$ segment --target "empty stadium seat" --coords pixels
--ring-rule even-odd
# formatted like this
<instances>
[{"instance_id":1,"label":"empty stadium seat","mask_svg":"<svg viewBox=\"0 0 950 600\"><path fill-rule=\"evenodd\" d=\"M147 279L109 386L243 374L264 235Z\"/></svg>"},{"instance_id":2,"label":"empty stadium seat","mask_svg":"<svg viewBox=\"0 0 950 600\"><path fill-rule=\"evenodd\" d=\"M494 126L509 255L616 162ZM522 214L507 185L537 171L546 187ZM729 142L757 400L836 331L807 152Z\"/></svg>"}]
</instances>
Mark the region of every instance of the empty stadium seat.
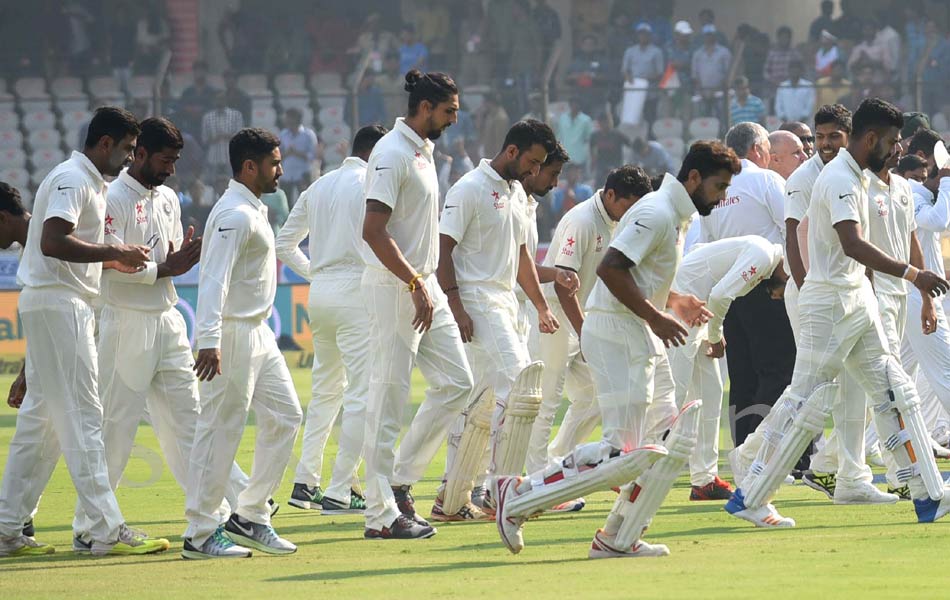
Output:
<instances>
[{"instance_id":1,"label":"empty stadium seat","mask_svg":"<svg viewBox=\"0 0 950 600\"><path fill-rule=\"evenodd\" d=\"M691 120L689 126L689 137L697 139L715 139L719 137L720 129L720 123L718 119L709 117L702 117Z\"/></svg>"},{"instance_id":2,"label":"empty stadium seat","mask_svg":"<svg viewBox=\"0 0 950 600\"><path fill-rule=\"evenodd\" d=\"M30 189L26 187L22 187L18 189L20 195L22 204L28 211L33 212L33 207L34 195Z\"/></svg>"},{"instance_id":3,"label":"empty stadium seat","mask_svg":"<svg viewBox=\"0 0 950 600\"><path fill-rule=\"evenodd\" d=\"M29 132L28 137L28 144L33 150L55 148L59 148L61 144L61 137L59 131L55 129L37 129Z\"/></svg>"},{"instance_id":4,"label":"empty stadium seat","mask_svg":"<svg viewBox=\"0 0 950 600\"><path fill-rule=\"evenodd\" d=\"M56 164L51 165L36 169L30 174L30 180L31 184L35 187L39 186Z\"/></svg>"},{"instance_id":5,"label":"empty stadium seat","mask_svg":"<svg viewBox=\"0 0 950 600\"><path fill-rule=\"evenodd\" d=\"M130 78L128 84L128 90L130 97L138 99L151 99L154 94L154 89L155 77L148 75L138 75Z\"/></svg>"},{"instance_id":6,"label":"empty stadium seat","mask_svg":"<svg viewBox=\"0 0 950 600\"><path fill-rule=\"evenodd\" d=\"M86 95L83 89L82 80L77 77L57 77L51 82L50 91L55 100L61 99L66 100L85 99Z\"/></svg>"},{"instance_id":7,"label":"empty stadium seat","mask_svg":"<svg viewBox=\"0 0 950 600\"><path fill-rule=\"evenodd\" d=\"M342 75L338 73L317 73L312 76L311 81L311 88L315 94L333 93L343 91L343 84Z\"/></svg>"},{"instance_id":8,"label":"empty stadium seat","mask_svg":"<svg viewBox=\"0 0 950 600\"><path fill-rule=\"evenodd\" d=\"M272 129L277 126L277 112L272 108L253 108L251 115L251 126Z\"/></svg>"},{"instance_id":9,"label":"empty stadium seat","mask_svg":"<svg viewBox=\"0 0 950 600\"><path fill-rule=\"evenodd\" d=\"M642 122L637 124L627 123L622 123L618 126L618 130L626 136L631 141L638 139L642 139L644 140L648 139L649 128L646 122Z\"/></svg>"},{"instance_id":10,"label":"empty stadium seat","mask_svg":"<svg viewBox=\"0 0 950 600\"><path fill-rule=\"evenodd\" d=\"M668 137L664 138L657 140L670 155L675 162L680 161L684 155L685 149L685 143L681 137Z\"/></svg>"},{"instance_id":11,"label":"empty stadium seat","mask_svg":"<svg viewBox=\"0 0 950 600\"><path fill-rule=\"evenodd\" d=\"M57 165L64 160L65 156L63 152L58 148L44 148L33 152L30 156L30 163L34 166L34 171Z\"/></svg>"},{"instance_id":12,"label":"empty stadium seat","mask_svg":"<svg viewBox=\"0 0 950 600\"><path fill-rule=\"evenodd\" d=\"M23 118L23 127L28 132L43 129L53 129L56 125L56 121L54 113L49 110L38 110L24 113Z\"/></svg>"},{"instance_id":13,"label":"empty stadium seat","mask_svg":"<svg viewBox=\"0 0 950 600\"><path fill-rule=\"evenodd\" d=\"M113 104L120 99L124 99L125 94L121 88L118 80L111 76L98 76L89 79L89 92L91 96L105 102Z\"/></svg>"},{"instance_id":14,"label":"empty stadium seat","mask_svg":"<svg viewBox=\"0 0 950 600\"><path fill-rule=\"evenodd\" d=\"M344 123L339 123L332 125L323 127L318 134L318 138L324 143L329 146L341 141L349 141L351 136L351 130L349 126Z\"/></svg>"},{"instance_id":15,"label":"empty stadium seat","mask_svg":"<svg viewBox=\"0 0 950 600\"><path fill-rule=\"evenodd\" d=\"M13 167L20 168L24 167L26 163L26 155L21 148L7 148L0 150L0 169L4 169Z\"/></svg>"},{"instance_id":16,"label":"empty stadium seat","mask_svg":"<svg viewBox=\"0 0 950 600\"><path fill-rule=\"evenodd\" d=\"M658 139L669 138L683 138L684 127L682 120L675 118L663 118L657 120L653 123L652 130L654 137Z\"/></svg>"},{"instance_id":17,"label":"empty stadium seat","mask_svg":"<svg viewBox=\"0 0 950 600\"><path fill-rule=\"evenodd\" d=\"M264 99L272 99L273 93L268 84L268 79L266 74L246 74L238 77L237 83L239 88L253 98Z\"/></svg>"},{"instance_id":18,"label":"empty stadium seat","mask_svg":"<svg viewBox=\"0 0 950 600\"><path fill-rule=\"evenodd\" d=\"M29 77L18 79L14 84L14 93L21 101L26 100L49 100L49 95L46 88L46 81L40 77Z\"/></svg>"},{"instance_id":19,"label":"empty stadium seat","mask_svg":"<svg viewBox=\"0 0 950 600\"><path fill-rule=\"evenodd\" d=\"M304 75L299 73L282 73L275 76L274 81L274 87L279 95L309 95L306 85Z\"/></svg>"},{"instance_id":20,"label":"empty stadium seat","mask_svg":"<svg viewBox=\"0 0 950 600\"><path fill-rule=\"evenodd\" d=\"M87 111L89 107L90 102L88 98L78 98L74 99L57 99L55 103L55 110L61 114L77 111Z\"/></svg>"},{"instance_id":21,"label":"empty stadium seat","mask_svg":"<svg viewBox=\"0 0 950 600\"><path fill-rule=\"evenodd\" d=\"M14 96L10 94L6 79L0 78L0 105L5 105L12 104L14 100Z\"/></svg>"},{"instance_id":22,"label":"empty stadium seat","mask_svg":"<svg viewBox=\"0 0 950 600\"><path fill-rule=\"evenodd\" d=\"M344 91L336 94L321 94L317 96L316 101L321 110L325 108L334 107L338 108L342 111L344 109L348 96Z\"/></svg>"},{"instance_id":23,"label":"empty stadium seat","mask_svg":"<svg viewBox=\"0 0 950 600\"><path fill-rule=\"evenodd\" d=\"M344 111L342 107L336 106L331 106L327 107L322 107L318 113L318 119L321 126L324 127L344 122Z\"/></svg>"},{"instance_id":24,"label":"empty stadium seat","mask_svg":"<svg viewBox=\"0 0 950 600\"><path fill-rule=\"evenodd\" d=\"M6 130L4 131L0 131L0 149L13 148L19 149L22 145L23 141L23 135L17 130Z\"/></svg>"},{"instance_id":25,"label":"empty stadium seat","mask_svg":"<svg viewBox=\"0 0 950 600\"><path fill-rule=\"evenodd\" d=\"M82 109L84 110L74 110L61 113L60 124L65 131L78 129L90 121L93 114L88 110Z\"/></svg>"},{"instance_id":26,"label":"empty stadium seat","mask_svg":"<svg viewBox=\"0 0 950 600\"><path fill-rule=\"evenodd\" d=\"M19 167L10 167L0 170L0 180L19 189L25 188L30 183L30 177L29 173L25 168Z\"/></svg>"},{"instance_id":27,"label":"empty stadium seat","mask_svg":"<svg viewBox=\"0 0 950 600\"><path fill-rule=\"evenodd\" d=\"M19 116L12 110L0 110L0 131L15 130L19 128Z\"/></svg>"},{"instance_id":28,"label":"empty stadium seat","mask_svg":"<svg viewBox=\"0 0 950 600\"><path fill-rule=\"evenodd\" d=\"M42 112L52 112L53 106L49 98L43 99L22 99L17 102L17 105L21 113Z\"/></svg>"}]
</instances>

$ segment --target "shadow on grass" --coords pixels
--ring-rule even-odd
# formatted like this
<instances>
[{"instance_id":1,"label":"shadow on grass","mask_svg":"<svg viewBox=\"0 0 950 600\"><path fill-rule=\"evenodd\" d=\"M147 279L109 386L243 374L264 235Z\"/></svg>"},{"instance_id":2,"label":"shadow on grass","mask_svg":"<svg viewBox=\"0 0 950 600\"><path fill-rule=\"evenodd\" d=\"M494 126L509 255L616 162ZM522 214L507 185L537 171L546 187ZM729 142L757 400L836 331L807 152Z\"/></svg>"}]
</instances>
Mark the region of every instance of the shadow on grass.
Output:
<instances>
[{"instance_id":1,"label":"shadow on grass","mask_svg":"<svg viewBox=\"0 0 950 600\"><path fill-rule=\"evenodd\" d=\"M468 570L473 569L488 569L500 567L509 567L518 568L530 565L555 565L589 560L585 557L566 559L530 561L519 560L515 561L492 561L457 563L451 563L432 565L383 568L372 568L360 570L354 569L343 571L333 571L271 578L263 581L270 582L283 582L332 581L381 576L442 574L460 569Z\"/></svg>"},{"instance_id":2,"label":"shadow on grass","mask_svg":"<svg viewBox=\"0 0 950 600\"><path fill-rule=\"evenodd\" d=\"M120 567L129 567L142 568L144 564L163 565L171 561L181 560L180 549L173 546L170 550L156 555L129 557L98 557L67 551L44 556L36 556L8 558L0 558L0 571L7 573L15 573L61 569L92 568L96 569Z\"/></svg>"}]
</instances>

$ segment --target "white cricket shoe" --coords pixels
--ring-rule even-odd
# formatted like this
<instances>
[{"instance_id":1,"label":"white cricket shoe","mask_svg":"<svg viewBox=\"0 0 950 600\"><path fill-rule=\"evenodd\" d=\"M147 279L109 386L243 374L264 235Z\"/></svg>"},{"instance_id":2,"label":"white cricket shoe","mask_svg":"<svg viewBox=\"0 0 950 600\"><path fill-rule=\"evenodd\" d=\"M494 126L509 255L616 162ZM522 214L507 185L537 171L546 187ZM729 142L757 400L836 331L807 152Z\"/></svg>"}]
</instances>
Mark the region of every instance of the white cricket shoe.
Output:
<instances>
[{"instance_id":1,"label":"white cricket shoe","mask_svg":"<svg viewBox=\"0 0 950 600\"><path fill-rule=\"evenodd\" d=\"M950 458L950 451L939 443L936 439L932 438L930 440L933 451L935 458L945 460Z\"/></svg>"},{"instance_id":2,"label":"white cricket shoe","mask_svg":"<svg viewBox=\"0 0 950 600\"><path fill-rule=\"evenodd\" d=\"M607 534L603 529L599 529L594 536L589 553L589 558L593 559L606 558L627 558L668 556L670 552L668 546L661 544L650 544L641 540L626 550L614 547L614 537Z\"/></svg>"},{"instance_id":3,"label":"white cricket shoe","mask_svg":"<svg viewBox=\"0 0 950 600\"><path fill-rule=\"evenodd\" d=\"M738 489L733 492L733 496L726 504L724 508L728 513L736 517L753 523L756 527L769 528L787 528L794 527L795 523L794 519L781 516L772 504L768 504L757 508L747 508L744 502L744 495L742 489Z\"/></svg>"},{"instance_id":4,"label":"white cricket shoe","mask_svg":"<svg viewBox=\"0 0 950 600\"><path fill-rule=\"evenodd\" d=\"M883 492L870 483L861 481L855 482L839 482L836 483L833 495L833 503L837 505L892 504L898 502L899 496L895 494Z\"/></svg>"},{"instance_id":5,"label":"white cricket shoe","mask_svg":"<svg viewBox=\"0 0 950 600\"><path fill-rule=\"evenodd\" d=\"M784 485L794 485L796 480L795 481L795 477L790 474L785 477L785 478L783 482Z\"/></svg>"},{"instance_id":6,"label":"white cricket shoe","mask_svg":"<svg viewBox=\"0 0 950 600\"><path fill-rule=\"evenodd\" d=\"M506 547L514 554L518 554L524 547L522 532L522 528L526 519L522 517L509 516L507 510L508 503L519 495L516 488L522 481L521 477L513 476L491 477L489 493L496 503L496 523L499 534Z\"/></svg>"}]
</instances>

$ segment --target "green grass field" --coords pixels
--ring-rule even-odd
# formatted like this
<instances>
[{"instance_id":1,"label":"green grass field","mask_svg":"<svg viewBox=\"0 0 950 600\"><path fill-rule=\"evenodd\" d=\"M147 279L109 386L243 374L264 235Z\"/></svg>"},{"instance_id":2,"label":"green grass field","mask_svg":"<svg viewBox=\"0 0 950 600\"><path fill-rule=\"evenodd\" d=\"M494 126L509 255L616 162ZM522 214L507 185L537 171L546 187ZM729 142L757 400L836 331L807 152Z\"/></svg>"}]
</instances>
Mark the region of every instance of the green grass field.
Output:
<instances>
[{"instance_id":1,"label":"green grass field","mask_svg":"<svg viewBox=\"0 0 950 600\"><path fill-rule=\"evenodd\" d=\"M251 560L189 562L180 558L184 498L167 469L153 470L157 441L148 426L142 426L126 478L139 484L121 486L117 497L130 524L171 540L173 548L163 555L123 558L94 558L70 553L71 523L75 494L61 461L44 496L36 522L37 538L58 547L55 555L32 559L0 559L0 596L4 598L288 598L443 598L490 597L629 598L942 597L950 562L944 553L950 541L950 522L917 526L909 503L880 507L834 507L820 495L799 485L783 488L777 504L781 511L800 523L794 530L762 531L726 515L719 503L689 503L687 478L681 478L657 516L646 538L669 545L673 555L660 559L591 561L586 558L591 536L603 522L614 497L612 492L593 493L582 513L543 517L525 525L526 550L514 557L500 544L493 523L442 525L436 538L416 542L363 540L361 516L325 517L285 505L292 486L292 463L276 498L284 504L274 523L279 532L300 546L297 554L285 557L256 555ZM416 489L418 509L427 516L445 456L440 454ZM5 464L8 444L15 427L15 412L4 405L0 410L0 464ZM309 372L295 369L294 376L302 401L309 399ZM246 432L238 461L249 469L253 434ZM423 384L417 379L413 389L414 405L422 399ZM0 389L7 390L11 378L0 376ZM332 458L325 462L328 477Z\"/></svg>"}]
</instances>

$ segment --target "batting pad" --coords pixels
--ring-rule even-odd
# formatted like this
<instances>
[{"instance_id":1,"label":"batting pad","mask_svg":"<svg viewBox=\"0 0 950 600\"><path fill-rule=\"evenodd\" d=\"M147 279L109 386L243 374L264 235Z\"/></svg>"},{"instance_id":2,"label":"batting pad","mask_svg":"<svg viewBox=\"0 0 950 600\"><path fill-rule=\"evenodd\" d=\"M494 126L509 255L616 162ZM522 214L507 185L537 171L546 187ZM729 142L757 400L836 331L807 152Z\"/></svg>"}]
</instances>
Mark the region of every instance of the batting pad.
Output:
<instances>
[{"instance_id":1,"label":"batting pad","mask_svg":"<svg viewBox=\"0 0 950 600\"><path fill-rule=\"evenodd\" d=\"M476 476L483 463L483 458L490 439L491 419L495 403L494 393L492 389L485 389L473 404L466 416L465 426L451 464L447 465L446 476L442 498L442 509L445 514L450 515L457 513L470 499L471 490Z\"/></svg>"},{"instance_id":2,"label":"batting pad","mask_svg":"<svg viewBox=\"0 0 950 600\"><path fill-rule=\"evenodd\" d=\"M493 475L522 475L533 424L541 406L542 399L541 388L541 378L544 362L536 361L523 369L516 379L508 398L508 403L498 432L493 447L492 465L490 470Z\"/></svg>"}]
</instances>

